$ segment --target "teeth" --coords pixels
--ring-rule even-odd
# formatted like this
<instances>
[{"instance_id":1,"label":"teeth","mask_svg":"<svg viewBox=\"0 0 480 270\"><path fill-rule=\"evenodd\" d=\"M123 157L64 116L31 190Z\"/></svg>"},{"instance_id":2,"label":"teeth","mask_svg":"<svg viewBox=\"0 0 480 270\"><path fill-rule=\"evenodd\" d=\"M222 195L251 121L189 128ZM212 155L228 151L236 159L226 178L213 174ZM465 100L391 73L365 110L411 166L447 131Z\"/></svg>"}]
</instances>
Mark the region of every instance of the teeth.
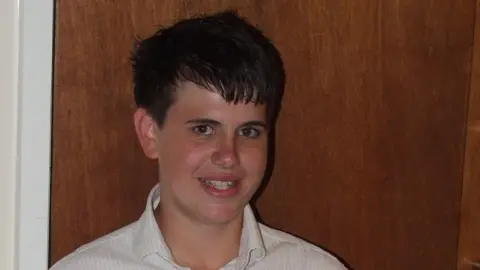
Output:
<instances>
[{"instance_id":1,"label":"teeth","mask_svg":"<svg viewBox=\"0 0 480 270\"><path fill-rule=\"evenodd\" d=\"M234 181L219 181L203 179L202 177L201 182L207 185L215 188L221 190L226 190L234 186Z\"/></svg>"}]
</instances>

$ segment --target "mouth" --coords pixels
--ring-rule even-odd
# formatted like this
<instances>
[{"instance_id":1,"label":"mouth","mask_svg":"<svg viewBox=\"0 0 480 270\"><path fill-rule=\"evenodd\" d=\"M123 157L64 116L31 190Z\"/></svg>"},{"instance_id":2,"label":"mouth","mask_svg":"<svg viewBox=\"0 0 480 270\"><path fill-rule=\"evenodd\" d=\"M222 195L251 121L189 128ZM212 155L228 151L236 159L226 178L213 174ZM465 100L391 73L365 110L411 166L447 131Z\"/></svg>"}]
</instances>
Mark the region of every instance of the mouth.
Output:
<instances>
[{"instance_id":1,"label":"mouth","mask_svg":"<svg viewBox=\"0 0 480 270\"><path fill-rule=\"evenodd\" d=\"M239 181L233 180L217 180L205 178L199 178L199 180L203 185L207 187L214 188L221 191L226 190L228 190L237 186L238 182Z\"/></svg>"}]
</instances>

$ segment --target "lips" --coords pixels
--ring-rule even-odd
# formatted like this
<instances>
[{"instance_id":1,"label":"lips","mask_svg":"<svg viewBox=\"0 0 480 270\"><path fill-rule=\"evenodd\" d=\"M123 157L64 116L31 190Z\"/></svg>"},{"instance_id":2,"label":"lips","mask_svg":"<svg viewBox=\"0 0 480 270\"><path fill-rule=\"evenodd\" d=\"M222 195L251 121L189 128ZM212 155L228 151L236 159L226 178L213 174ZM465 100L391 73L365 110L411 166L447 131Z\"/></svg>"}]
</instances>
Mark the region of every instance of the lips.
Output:
<instances>
[{"instance_id":1,"label":"lips","mask_svg":"<svg viewBox=\"0 0 480 270\"><path fill-rule=\"evenodd\" d=\"M237 182L238 181L232 180L217 180L204 178L200 178L201 183L208 186L213 187L219 190L226 190L235 186L236 186Z\"/></svg>"},{"instance_id":2,"label":"lips","mask_svg":"<svg viewBox=\"0 0 480 270\"><path fill-rule=\"evenodd\" d=\"M234 196L239 190L239 186L240 182L237 178L230 176L221 176L223 177L215 176L210 176L208 177L204 177L198 178L204 189L207 193L213 196L218 197L225 197Z\"/></svg>"}]
</instances>

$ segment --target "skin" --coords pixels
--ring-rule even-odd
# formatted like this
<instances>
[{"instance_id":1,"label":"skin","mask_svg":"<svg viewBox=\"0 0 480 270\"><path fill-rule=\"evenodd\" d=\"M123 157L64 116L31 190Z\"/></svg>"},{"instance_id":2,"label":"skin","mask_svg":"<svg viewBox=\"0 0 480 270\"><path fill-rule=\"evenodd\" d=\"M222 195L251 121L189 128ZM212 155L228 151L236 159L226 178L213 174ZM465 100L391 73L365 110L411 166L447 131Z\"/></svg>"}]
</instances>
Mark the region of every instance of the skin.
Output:
<instances>
[{"instance_id":1,"label":"skin","mask_svg":"<svg viewBox=\"0 0 480 270\"><path fill-rule=\"evenodd\" d=\"M155 211L157 222L177 264L195 269L218 269L238 256L243 219L243 211L260 184L264 174L267 160L267 140L268 135L266 113L266 105L256 105L252 103L227 103L217 92L206 90L190 82L180 83L174 104L169 108L163 126L159 127L147 112L140 108L135 112L134 119L137 135L146 156L158 160L160 194L161 198L159 206ZM216 192L201 182L201 178L235 182L233 193Z\"/></svg>"}]
</instances>

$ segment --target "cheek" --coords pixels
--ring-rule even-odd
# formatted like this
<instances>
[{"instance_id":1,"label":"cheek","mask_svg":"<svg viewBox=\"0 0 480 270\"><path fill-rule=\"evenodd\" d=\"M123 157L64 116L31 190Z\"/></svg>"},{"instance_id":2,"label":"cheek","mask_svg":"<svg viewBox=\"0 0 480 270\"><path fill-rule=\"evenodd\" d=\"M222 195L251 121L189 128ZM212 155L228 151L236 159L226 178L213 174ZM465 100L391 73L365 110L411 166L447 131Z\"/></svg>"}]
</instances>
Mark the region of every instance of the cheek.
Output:
<instances>
[{"instance_id":1,"label":"cheek","mask_svg":"<svg viewBox=\"0 0 480 270\"><path fill-rule=\"evenodd\" d=\"M246 145L243 147L240 156L242 162L241 162L244 167L249 173L261 176L263 176L264 171L266 166L267 158L267 147L266 143L257 143L259 144Z\"/></svg>"},{"instance_id":2,"label":"cheek","mask_svg":"<svg viewBox=\"0 0 480 270\"><path fill-rule=\"evenodd\" d=\"M211 159L210 158L212 152L212 148L207 146L208 145L200 145L192 144L190 145L185 146L184 151L181 158L183 159L183 163L191 169L192 170L189 171L194 172L198 170Z\"/></svg>"},{"instance_id":3,"label":"cheek","mask_svg":"<svg viewBox=\"0 0 480 270\"><path fill-rule=\"evenodd\" d=\"M179 142L175 143L166 144L164 148L160 151L161 155L161 160L159 157L159 163L160 168L164 173L170 176L182 174L183 175L191 175L197 170L206 162L208 161L210 151L209 148L203 145L199 145L186 140L185 140L180 143Z\"/></svg>"}]
</instances>

